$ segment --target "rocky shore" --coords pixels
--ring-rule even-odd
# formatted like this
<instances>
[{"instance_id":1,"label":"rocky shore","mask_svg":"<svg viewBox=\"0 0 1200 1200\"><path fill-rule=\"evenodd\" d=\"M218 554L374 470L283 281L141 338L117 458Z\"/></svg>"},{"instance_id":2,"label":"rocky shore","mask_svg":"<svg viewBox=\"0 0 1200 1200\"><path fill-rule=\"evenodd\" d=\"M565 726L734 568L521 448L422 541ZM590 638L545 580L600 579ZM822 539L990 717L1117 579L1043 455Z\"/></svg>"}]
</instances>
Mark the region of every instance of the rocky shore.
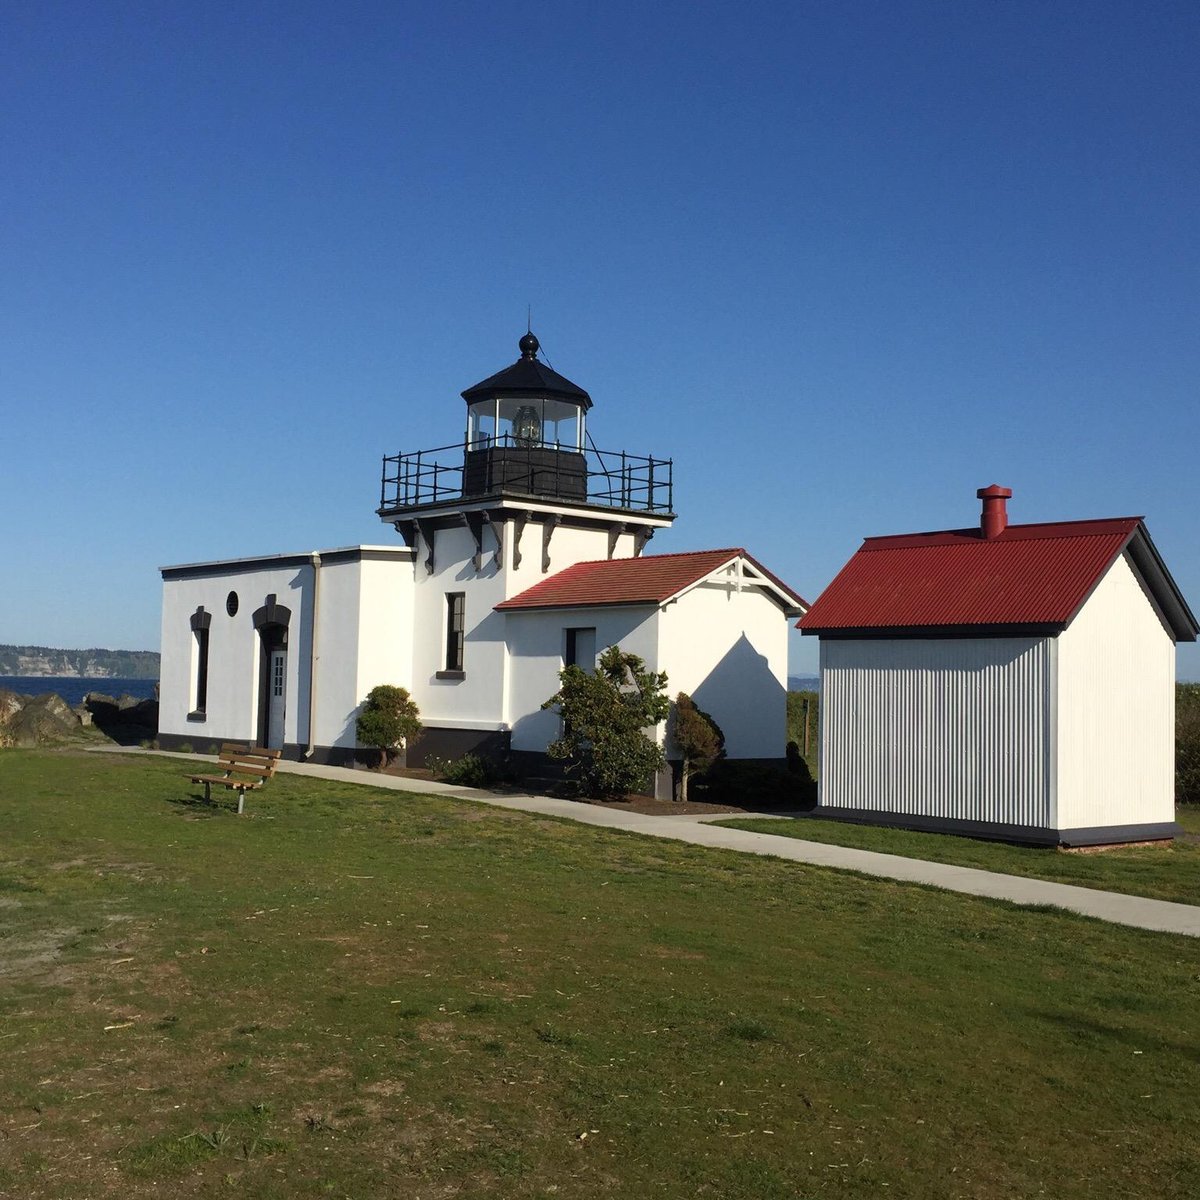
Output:
<instances>
[{"instance_id":1,"label":"rocky shore","mask_svg":"<svg viewBox=\"0 0 1200 1200\"><path fill-rule=\"evenodd\" d=\"M0 689L0 748L57 745L94 738L97 734L123 745L136 744L157 737L158 700L140 700L127 695L115 698L98 692L89 692L80 705L74 708L54 692L35 696Z\"/></svg>"}]
</instances>

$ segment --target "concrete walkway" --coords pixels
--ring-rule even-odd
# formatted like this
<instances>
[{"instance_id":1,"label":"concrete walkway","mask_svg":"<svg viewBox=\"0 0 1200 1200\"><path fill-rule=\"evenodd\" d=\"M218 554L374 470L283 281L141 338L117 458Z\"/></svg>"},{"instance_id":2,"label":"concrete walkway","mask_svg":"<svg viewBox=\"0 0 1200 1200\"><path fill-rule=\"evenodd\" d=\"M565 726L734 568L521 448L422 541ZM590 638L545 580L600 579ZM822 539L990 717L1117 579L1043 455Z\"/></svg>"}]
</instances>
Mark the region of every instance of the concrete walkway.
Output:
<instances>
[{"instance_id":1,"label":"concrete walkway","mask_svg":"<svg viewBox=\"0 0 1200 1200\"><path fill-rule=\"evenodd\" d=\"M543 796L502 794L427 781L375 774L367 771L281 761L280 772L400 791L439 795L512 810L567 819L580 823L714 848L773 857L908 882L1025 905L1050 905L1105 921L1143 929L1200 937L1200 907L951 865L749 831L715 827L709 822L728 818L728 814L701 817L645 815ZM215 757L191 754L169 756L214 761ZM132 753L163 755L167 752L128 750ZM775 815L746 813L750 817Z\"/></svg>"}]
</instances>

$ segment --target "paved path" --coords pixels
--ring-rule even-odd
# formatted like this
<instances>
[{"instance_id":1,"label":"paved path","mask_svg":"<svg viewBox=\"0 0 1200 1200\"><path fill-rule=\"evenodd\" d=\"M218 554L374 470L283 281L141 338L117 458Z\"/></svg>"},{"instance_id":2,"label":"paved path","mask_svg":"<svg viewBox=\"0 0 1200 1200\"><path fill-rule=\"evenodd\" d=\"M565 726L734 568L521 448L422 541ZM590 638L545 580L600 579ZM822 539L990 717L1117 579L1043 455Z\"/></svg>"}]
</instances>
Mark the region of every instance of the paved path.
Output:
<instances>
[{"instance_id":1,"label":"paved path","mask_svg":"<svg viewBox=\"0 0 1200 1200\"><path fill-rule=\"evenodd\" d=\"M727 817L650 816L543 796L497 793L358 770L281 761L279 771L406 792L432 794L709 847L780 858L908 882L924 884L952 891L1029 905L1051 905L1102 920L1144 929L1200 937L1200 907L957 866L749 831L715 827L708 822ZM207 757L193 754L173 756L192 759ZM132 753L164 754L152 751L128 751Z\"/></svg>"}]
</instances>

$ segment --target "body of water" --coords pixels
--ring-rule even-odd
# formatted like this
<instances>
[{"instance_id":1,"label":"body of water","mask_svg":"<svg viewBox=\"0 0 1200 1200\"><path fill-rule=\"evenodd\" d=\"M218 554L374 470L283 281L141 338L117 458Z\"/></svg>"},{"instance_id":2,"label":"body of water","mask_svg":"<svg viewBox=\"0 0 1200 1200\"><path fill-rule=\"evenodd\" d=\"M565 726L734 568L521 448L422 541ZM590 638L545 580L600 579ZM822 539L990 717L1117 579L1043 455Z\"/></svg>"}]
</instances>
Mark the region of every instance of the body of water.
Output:
<instances>
[{"instance_id":1,"label":"body of water","mask_svg":"<svg viewBox=\"0 0 1200 1200\"><path fill-rule=\"evenodd\" d=\"M80 704L89 692L97 692L117 698L123 695L128 695L140 700L154 698L157 680L78 677L20 677L0 676L0 690L6 690L26 695L39 695L49 692L55 693L72 706Z\"/></svg>"}]
</instances>

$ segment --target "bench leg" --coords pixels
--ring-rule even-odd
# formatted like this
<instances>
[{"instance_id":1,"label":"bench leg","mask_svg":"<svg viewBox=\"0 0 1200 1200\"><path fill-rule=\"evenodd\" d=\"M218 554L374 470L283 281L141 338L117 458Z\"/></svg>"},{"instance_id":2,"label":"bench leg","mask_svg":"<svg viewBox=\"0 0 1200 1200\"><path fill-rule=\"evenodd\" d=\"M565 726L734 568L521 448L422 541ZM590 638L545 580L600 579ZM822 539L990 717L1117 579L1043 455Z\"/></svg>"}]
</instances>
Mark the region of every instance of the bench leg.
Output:
<instances>
[{"instance_id":1,"label":"bench leg","mask_svg":"<svg viewBox=\"0 0 1200 1200\"><path fill-rule=\"evenodd\" d=\"M204 783L205 793L205 800L206 804L211 804L211 786L209 782L205 781Z\"/></svg>"},{"instance_id":2,"label":"bench leg","mask_svg":"<svg viewBox=\"0 0 1200 1200\"><path fill-rule=\"evenodd\" d=\"M238 799L238 806L237 811L239 815L242 815L244 810L245 790L240 788Z\"/></svg>"}]
</instances>

